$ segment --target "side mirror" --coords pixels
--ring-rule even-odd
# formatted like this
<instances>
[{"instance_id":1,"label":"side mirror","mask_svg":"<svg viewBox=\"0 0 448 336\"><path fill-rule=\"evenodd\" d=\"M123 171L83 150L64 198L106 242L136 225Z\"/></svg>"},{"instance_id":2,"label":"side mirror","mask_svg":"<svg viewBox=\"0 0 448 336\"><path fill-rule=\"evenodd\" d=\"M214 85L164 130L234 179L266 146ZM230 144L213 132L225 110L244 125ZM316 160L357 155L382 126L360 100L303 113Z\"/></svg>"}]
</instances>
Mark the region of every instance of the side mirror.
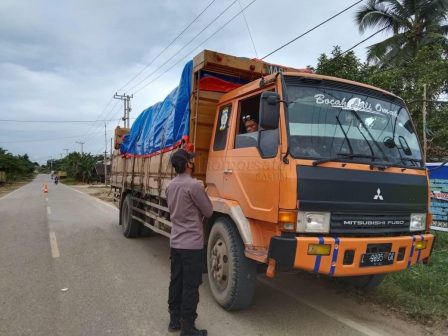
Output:
<instances>
[{"instance_id":1,"label":"side mirror","mask_svg":"<svg viewBox=\"0 0 448 336\"><path fill-rule=\"evenodd\" d=\"M280 103L281 99L278 93L269 91L267 91L262 93L261 98L260 104L259 119L259 126L264 130L270 130L277 129L279 125L280 107Z\"/></svg>"}]
</instances>

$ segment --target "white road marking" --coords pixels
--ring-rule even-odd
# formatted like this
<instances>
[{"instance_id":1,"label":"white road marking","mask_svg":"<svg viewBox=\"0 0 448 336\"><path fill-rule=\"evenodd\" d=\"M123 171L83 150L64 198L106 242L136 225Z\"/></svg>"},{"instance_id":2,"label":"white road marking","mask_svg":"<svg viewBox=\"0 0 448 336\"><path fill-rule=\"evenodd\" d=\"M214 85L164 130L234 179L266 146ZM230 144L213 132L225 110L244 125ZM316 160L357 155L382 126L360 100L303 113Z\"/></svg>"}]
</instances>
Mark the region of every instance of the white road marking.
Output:
<instances>
[{"instance_id":1,"label":"white road marking","mask_svg":"<svg viewBox=\"0 0 448 336\"><path fill-rule=\"evenodd\" d=\"M115 206L109 203L99 199L93 196L76 189L72 187L66 186L74 191L86 196L93 198L93 199L102 204L114 209L114 210L118 211L118 208Z\"/></svg>"},{"instance_id":2,"label":"white road marking","mask_svg":"<svg viewBox=\"0 0 448 336\"><path fill-rule=\"evenodd\" d=\"M287 296L291 297L301 303L305 304L337 321L346 325L356 330L365 335L370 336L383 336L384 334L373 330L366 326L341 315L315 303L301 297L276 284L274 281L270 281L266 279L259 278L258 281L271 288L278 291Z\"/></svg>"},{"instance_id":3,"label":"white road marking","mask_svg":"<svg viewBox=\"0 0 448 336\"><path fill-rule=\"evenodd\" d=\"M45 198L46 202L48 202L48 197Z\"/></svg>"},{"instance_id":4,"label":"white road marking","mask_svg":"<svg viewBox=\"0 0 448 336\"><path fill-rule=\"evenodd\" d=\"M1 197L0 196L0 200L2 200L14 194L22 189L27 186L29 185L27 184L23 186L5 195Z\"/></svg>"},{"instance_id":5,"label":"white road marking","mask_svg":"<svg viewBox=\"0 0 448 336\"><path fill-rule=\"evenodd\" d=\"M50 215L51 215L51 209L48 205L47 207L47 214Z\"/></svg>"},{"instance_id":6,"label":"white road marking","mask_svg":"<svg viewBox=\"0 0 448 336\"><path fill-rule=\"evenodd\" d=\"M57 242L55 232L49 232L49 236L51 251L53 259L54 258L58 258L60 257L60 253L59 251Z\"/></svg>"}]
</instances>

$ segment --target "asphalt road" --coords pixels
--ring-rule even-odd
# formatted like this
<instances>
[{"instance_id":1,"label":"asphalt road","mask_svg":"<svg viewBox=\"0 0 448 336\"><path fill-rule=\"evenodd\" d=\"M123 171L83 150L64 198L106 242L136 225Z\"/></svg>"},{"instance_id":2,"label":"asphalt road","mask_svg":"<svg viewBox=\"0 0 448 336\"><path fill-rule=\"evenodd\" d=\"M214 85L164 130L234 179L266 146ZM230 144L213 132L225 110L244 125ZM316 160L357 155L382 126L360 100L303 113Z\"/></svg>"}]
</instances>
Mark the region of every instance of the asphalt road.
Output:
<instances>
[{"instance_id":1,"label":"asphalt road","mask_svg":"<svg viewBox=\"0 0 448 336\"><path fill-rule=\"evenodd\" d=\"M0 199L0 335L177 335L168 333L167 292L169 277L169 239L159 236L129 240L123 237L118 222L118 211L115 207L67 186L52 184L48 176L40 175L35 181ZM205 274L200 296L198 326L208 328L210 336L229 335L399 335L424 335L426 331L423 327L402 319L387 309L359 302L351 297L327 288L314 278L297 274L282 274L272 281L260 274L253 306L243 311L228 313L220 308L211 297ZM49 191L46 195L42 190L43 183L48 183Z\"/></svg>"}]
</instances>

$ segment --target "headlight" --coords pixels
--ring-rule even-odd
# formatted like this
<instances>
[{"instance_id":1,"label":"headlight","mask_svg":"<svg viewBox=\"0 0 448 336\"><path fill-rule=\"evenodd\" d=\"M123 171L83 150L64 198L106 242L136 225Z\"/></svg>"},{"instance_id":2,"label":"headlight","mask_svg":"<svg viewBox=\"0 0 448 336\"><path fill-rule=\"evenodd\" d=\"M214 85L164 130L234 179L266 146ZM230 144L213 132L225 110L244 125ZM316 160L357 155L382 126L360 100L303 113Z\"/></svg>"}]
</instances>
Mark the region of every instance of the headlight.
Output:
<instances>
[{"instance_id":1,"label":"headlight","mask_svg":"<svg viewBox=\"0 0 448 336\"><path fill-rule=\"evenodd\" d=\"M311 212L299 211L297 218L297 232L316 233L328 233L330 229L330 217L331 213L327 212Z\"/></svg>"},{"instance_id":2,"label":"headlight","mask_svg":"<svg viewBox=\"0 0 448 336\"><path fill-rule=\"evenodd\" d=\"M410 215L410 231L421 231L425 230L426 226L426 213L415 213Z\"/></svg>"}]
</instances>

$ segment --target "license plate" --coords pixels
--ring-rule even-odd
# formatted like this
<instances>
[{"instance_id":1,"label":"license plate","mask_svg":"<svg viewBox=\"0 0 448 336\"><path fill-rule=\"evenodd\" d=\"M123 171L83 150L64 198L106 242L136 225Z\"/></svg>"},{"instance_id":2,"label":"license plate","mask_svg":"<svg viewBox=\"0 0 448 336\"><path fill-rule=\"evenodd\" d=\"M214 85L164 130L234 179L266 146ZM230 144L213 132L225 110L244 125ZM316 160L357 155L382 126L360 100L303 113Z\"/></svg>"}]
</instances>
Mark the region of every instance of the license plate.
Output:
<instances>
[{"instance_id":1,"label":"license plate","mask_svg":"<svg viewBox=\"0 0 448 336\"><path fill-rule=\"evenodd\" d=\"M368 266L378 266L389 265L393 264L395 255L395 252L380 252L376 253L366 253L361 256L361 260L360 265L361 267Z\"/></svg>"}]
</instances>

